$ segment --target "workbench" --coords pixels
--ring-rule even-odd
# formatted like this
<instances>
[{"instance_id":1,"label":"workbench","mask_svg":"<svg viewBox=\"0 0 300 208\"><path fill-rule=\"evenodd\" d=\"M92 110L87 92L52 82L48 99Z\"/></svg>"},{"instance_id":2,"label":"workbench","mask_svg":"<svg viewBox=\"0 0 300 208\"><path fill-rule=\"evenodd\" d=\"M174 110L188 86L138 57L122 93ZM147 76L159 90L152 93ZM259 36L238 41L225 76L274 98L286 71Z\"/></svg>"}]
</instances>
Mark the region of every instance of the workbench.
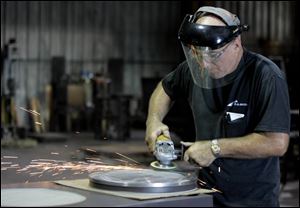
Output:
<instances>
[{"instance_id":1,"label":"workbench","mask_svg":"<svg viewBox=\"0 0 300 208\"><path fill-rule=\"evenodd\" d=\"M86 200L82 202L68 205L68 207L129 207L212 207L213 205L212 195L206 194L201 194L192 196L188 196L172 197L160 199L148 200L138 200L121 197L115 196L83 190L66 186L59 185L54 182L45 181L43 182L20 183L16 184L7 184L1 185L1 189L14 188L42 188L55 190L66 191L82 195L82 196L86 197Z\"/></svg>"}]
</instances>

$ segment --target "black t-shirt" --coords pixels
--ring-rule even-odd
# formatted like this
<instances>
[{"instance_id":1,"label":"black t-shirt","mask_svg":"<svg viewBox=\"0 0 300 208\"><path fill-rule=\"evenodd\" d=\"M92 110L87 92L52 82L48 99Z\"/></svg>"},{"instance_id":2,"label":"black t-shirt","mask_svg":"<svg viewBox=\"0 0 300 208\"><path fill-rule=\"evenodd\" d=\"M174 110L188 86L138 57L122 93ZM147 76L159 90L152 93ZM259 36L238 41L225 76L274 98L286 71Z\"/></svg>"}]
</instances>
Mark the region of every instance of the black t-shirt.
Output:
<instances>
[{"instance_id":1,"label":"black t-shirt","mask_svg":"<svg viewBox=\"0 0 300 208\"><path fill-rule=\"evenodd\" d=\"M227 138L243 136L255 132L280 132L289 133L290 127L290 113L288 89L285 77L281 70L272 62L267 58L252 52L245 50L242 58L236 70L227 76L233 76L232 82L225 86L219 88L209 89L201 88L194 84L187 62L183 62L163 79L162 86L171 99L175 100L180 97L187 98L193 113L196 132L196 140L210 140L214 138ZM218 158L207 168L202 169L200 177L213 187L223 192L221 193L215 193L214 198L215 202L228 206L279 206L278 200L280 181L279 157L270 157L261 159L246 159Z\"/></svg>"}]
</instances>

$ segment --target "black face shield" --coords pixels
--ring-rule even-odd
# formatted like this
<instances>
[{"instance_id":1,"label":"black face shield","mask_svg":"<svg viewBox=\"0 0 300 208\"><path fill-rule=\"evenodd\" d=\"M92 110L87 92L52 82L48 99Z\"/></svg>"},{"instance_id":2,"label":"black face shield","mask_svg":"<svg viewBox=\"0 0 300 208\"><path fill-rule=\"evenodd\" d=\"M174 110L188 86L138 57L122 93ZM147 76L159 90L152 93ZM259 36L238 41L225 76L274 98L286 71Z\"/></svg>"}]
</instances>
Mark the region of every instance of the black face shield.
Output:
<instances>
[{"instance_id":1,"label":"black face shield","mask_svg":"<svg viewBox=\"0 0 300 208\"><path fill-rule=\"evenodd\" d=\"M184 44L188 44L198 46L204 47L208 47L213 50L217 49L222 47L231 41L236 37L243 31L248 30L248 26L244 25L232 26L217 26L205 25L197 24L193 22L193 15L187 15L183 21L179 30L178 35L179 40Z\"/></svg>"},{"instance_id":2,"label":"black face shield","mask_svg":"<svg viewBox=\"0 0 300 208\"><path fill-rule=\"evenodd\" d=\"M211 89L224 86L231 82L232 80L227 78L224 73L225 71L221 60L227 50L229 50L235 38L243 31L248 29L248 27L240 25L239 21L233 22L233 24L229 26L220 26L206 25L194 23L196 18L192 15L187 15L182 23L178 33L178 37L181 43L194 83L202 88Z\"/></svg>"}]
</instances>

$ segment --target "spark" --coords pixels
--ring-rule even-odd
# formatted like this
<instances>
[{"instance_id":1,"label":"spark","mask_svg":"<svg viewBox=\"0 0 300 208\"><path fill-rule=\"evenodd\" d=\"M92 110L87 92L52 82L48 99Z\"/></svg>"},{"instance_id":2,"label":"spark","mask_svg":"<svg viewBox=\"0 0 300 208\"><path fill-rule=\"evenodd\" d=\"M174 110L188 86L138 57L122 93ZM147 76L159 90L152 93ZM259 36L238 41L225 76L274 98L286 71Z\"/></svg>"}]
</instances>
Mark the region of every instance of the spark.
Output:
<instances>
[{"instance_id":1,"label":"spark","mask_svg":"<svg viewBox=\"0 0 300 208\"><path fill-rule=\"evenodd\" d=\"M73 175L83 174L83 172L74 172Z\"/></svg>"},{"instance_id":2,"label":"spark","mask_svg":"<svg viewBox=\"0 0 300 208\"><path fill-rule=\"evenodd\" d=\"M127 163L129 162L121 159L114 159L123 163Z\"/></svg>"},{"instance_id":3,"label":"spark","mask_svg":"<svg viewBox=\"0 0 300 208\"><path fill-rule=\"evenodd\" d=\"M89 163L79 161L78 164L87 164Z\"/></svg>"},{"instance_id":4,"label":"spark","mask_svg":"<svg viewBox=\"0 0 300 208\"><path fill-rule=\"evenodd\" d=\"M8 159L15 159L19 157L17 156L3 156L3 158Z\"/></svg>"},{"instance_id":5,"label":"spark","mask_svg":"<svg viewBox=\"0 0 300 208\"><path fill-rule=\"evenodd\" d=\"M39 122L35 122L35 124L40 125L41 125L43 124Z\"/></svg>"},{"instance_id":6,"label":"spark","mask_svg":"<svg viewBox=\"0 0 300 208\"><path fill-rule=\"evenodd\" d=\"M85 148L86 151L94 152L97 153L97 151L89 148Z\"/></svg>"},{"instance_id":7,"label":"spark","mask_svg":"<svg viewBox=\"0 0 300 208\"><path fill-rule=\"evenodd\" d=\"M117 154L123 157L136 163L140 165L142 165L140 163L126 156L121 154L122 153L114 152Z\"/></svg>"},{"instance_id":8,"label":"spark","mask_svg":"<svg viewBox=\"0 0 300 208\"><path fill-rule=\"evenodd\" d=\"M219 174L221 171L221 167L219 165L218 170Z\"/></svg>"},{"instance_id":9,"label":"spark","mask_svg":"<svg viewBox=\"0 0 300 208\"><path fill-rule=\"evenodd\" d=\"M199 184L207 187L207 183L199 179L196 179L201 183ZM220 190L213 188L210 189L216 192L222 193Z\"/></svg>"},{"instance_id":10,"label":"spark","mask_svg":"<svg viewBox=\"0 0 300 208\"><path fill-rule=\"evenodd\" d=\"M210 188L213 190L217 192L222 193L220 190L214 188Z\"/></svg>"},{"instance_id":11,"label":"spark","mask_svg":"<svg viewBox=\"0 0 300 208\"><path fill-rule=\"evenodd\" d=\"M36 175L43 174L43 172L34 172L30 173L30 175Z\"/></svg>"},{"instance_id":12,"label":"spark","mask_svg":"<svg viewBox=\"0 0 300 208\"><path fill-rule=\"evenodd\" d=\"M20 168L17 166L15 167L6 167L1 170L13 169Z\"/></svg>"},{"instance_id":13,"label":"spark","mask_svg":"<svg viewBox=\"0 0 300 208\"><path fill-rule=\"evenodd\" d=\"M59 173L55 173L53 174L51 175L53 176L61 174Z\"/></svg>"},{"instance_id":14,"label":"spark","mask_svg":"<svg viewBox=\"0 0 300 208\"><path fill-rule=\"evenodd\" d=\"M99 161L101 159L94 157L87 157L84 159L89 160L94 160Z\"/></svg>"},{"instance_id":15,"label":"spark","mask_svg":"<svg viewBox=\"0 0 300 208\"><path fill-rule=\"evenodd\" d=\"M36 112L35 110L29 110L31 109L28 110L22 107L19 107L20 109L32 114L36 116L40 116L40 113Z\"/></svg>"},{"instance_id":16,"label":"spark","mask_svg":"<svg viewBox=\"0 0 300 208\"><path fill-rule=\"evenodd\" d=\"M103 162L95 160L88 160L86 161L98 164L105 164Z\"/></svg>"},{"instance_id":17,"label":"spark","mask_svg":"<svg viewBox=\"0 0 300 208\"><path fill-rule=\"evenodd\" d=\"M51 152L52 155L59 155L59 153L55 152Z\"/></svg>"},{"instance_id":18,"label":"spark","mask_svg":"<svg viewBox=\"0 0 300 208\"><path fill-rule=\"evenodd\" d=\"M198 180L199 182L205 184L207 183L199 179Z\"/></svg>"},{"instance_id":19,"label":"spark","mask_svg":"<svg viewBox=\"0 0 300 208\"><path fill-rule=\"evenodd\" d=\"M5 164L9 165L7 164L12 164L12 162L1 162L1 165L7 165Z\"/></svg>"},{"instance_id":20,"label":"spark","mask_svg":"<svg viewBox=\"0 0 300 208\"><path fill-rule=\"evenodd\" d=\"M32 162L36 162L37 160L37 162L42 161L55 162L67 162L64 160L60 160L46 159L36 159L32 160Z\"/></svg>"}]
</instances>

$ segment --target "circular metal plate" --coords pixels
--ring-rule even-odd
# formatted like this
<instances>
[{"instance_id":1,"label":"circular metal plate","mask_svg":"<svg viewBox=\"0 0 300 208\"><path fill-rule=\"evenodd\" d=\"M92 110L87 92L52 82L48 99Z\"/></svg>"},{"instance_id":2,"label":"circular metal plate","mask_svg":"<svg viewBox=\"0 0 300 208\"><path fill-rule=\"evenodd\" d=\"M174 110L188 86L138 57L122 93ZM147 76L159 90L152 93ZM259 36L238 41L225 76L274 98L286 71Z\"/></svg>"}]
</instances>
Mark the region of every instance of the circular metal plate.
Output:
<instances>
[{"instance_id":1,"label":"circular metal plate","mask_svg":"<svg viewBox=\"0 0 300 208\"><path fill-rule=\"evenodd\" d=\"M66 191L57 190L53 189L39 188L8 188L6 189L1 189L1 206L15 207L40 207L61 206L65 206L82 202L86 200L86 197L79 194Z\"/></svg>"},{"instance_id":2,"label":"circular metal plate","mask_svg":"<svg viewBox=\"0 0 300 208\"><path fill-rule=\"evenodd\" d=\"M191 190L197 188L197 178L195 174L189 173L173 172L161 171L157 171L149 169L142 169L137 170L113 170L105 172L96 172L89 175L90 185L95 187L112 190L123 191L145 192L154 193L171 192L175 192Z\"/></svg>"}]
</instances>

